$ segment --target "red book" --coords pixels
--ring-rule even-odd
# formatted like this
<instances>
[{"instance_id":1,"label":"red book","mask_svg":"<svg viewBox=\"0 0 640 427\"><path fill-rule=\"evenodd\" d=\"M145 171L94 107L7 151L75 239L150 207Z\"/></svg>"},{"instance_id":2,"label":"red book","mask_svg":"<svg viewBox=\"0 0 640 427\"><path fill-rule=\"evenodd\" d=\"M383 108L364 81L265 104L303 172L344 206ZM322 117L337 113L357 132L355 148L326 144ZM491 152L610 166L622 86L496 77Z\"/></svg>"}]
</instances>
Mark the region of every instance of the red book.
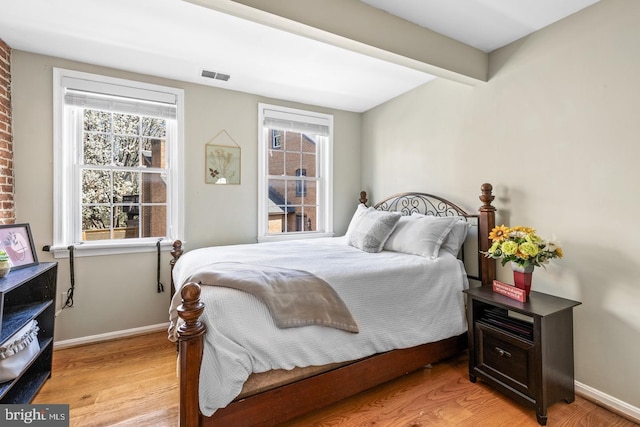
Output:
<instances>
[{"instance_id":1,"label":"red book","mask_svg":"<svg viewBox=\"0 0 640 427\"><path fill-rule=\"evenodd\" d=\"M493 291L500 294L521 302L526 302L526 294L525 290L516 287L499 281L494 279L493 284Z\"/></svg>"}]
</instances>

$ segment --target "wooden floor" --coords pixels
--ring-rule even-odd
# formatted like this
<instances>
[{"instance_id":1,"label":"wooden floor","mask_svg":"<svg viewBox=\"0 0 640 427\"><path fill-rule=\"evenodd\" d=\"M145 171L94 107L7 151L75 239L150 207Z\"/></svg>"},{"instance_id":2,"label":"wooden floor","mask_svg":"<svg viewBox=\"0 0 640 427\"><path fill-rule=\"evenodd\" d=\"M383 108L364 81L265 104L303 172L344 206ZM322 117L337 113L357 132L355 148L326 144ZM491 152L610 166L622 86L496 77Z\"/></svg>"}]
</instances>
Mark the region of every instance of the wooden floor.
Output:
<instances>
[{"instance_id":1,"label":"wooden floor","mask_svg":"<svg viewBox=\"0 0 640 427\"><path fill-rule=\"evenodd\" d=\"M32 403L70 403L71 426L176 426L178 396L174 345L168 342L164 332L108 342L54 351L53 375ZM356 427L487 426L537 426L534 411L520 406L479 381L474 384L468 381L467 358L464 354L458 357L419 371L289 423L285 427L331 426ZM569 405L564 402L554 404L548 411L548 426L638 426L578 396L575 402Z\"/></svg>"}]
</instances>

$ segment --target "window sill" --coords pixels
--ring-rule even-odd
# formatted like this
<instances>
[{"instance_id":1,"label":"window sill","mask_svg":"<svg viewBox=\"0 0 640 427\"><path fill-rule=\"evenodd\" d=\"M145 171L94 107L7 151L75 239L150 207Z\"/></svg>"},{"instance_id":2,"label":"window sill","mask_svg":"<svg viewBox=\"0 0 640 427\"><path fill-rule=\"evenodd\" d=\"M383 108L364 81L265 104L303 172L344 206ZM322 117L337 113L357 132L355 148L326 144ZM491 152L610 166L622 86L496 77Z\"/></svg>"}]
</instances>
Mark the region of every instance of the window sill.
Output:
<instances>
[{"instance_id":1,"label":"window sill","mask_svg":"<svg viewBox=\"0 0 640 427\"><path fill-rule=\"evenodd\" d=\"M137 253L152 252L157 251L157 240L150 241L125 242L111 243L91 243L87 242L74 245L74 257L100 256ZM56 259L61 258L68 258L70 251L69 246L52 246L47 249ZM165 252L173 249L173 240L161 240L160 245L161 251Z\"/></svg>"}]
</instances>

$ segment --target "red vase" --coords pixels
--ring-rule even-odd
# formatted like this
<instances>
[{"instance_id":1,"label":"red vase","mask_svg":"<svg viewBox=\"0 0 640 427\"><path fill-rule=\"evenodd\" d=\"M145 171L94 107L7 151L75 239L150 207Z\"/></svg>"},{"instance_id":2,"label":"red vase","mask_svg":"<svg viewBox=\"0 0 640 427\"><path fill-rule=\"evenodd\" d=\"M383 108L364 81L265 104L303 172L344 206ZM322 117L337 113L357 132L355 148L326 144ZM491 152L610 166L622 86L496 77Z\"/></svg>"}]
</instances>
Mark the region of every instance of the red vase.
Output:
<instances>
[{"instance_id":1,"label":"red vase","mask_svg":"<svg viewBox=\"0 0 640 427\"><path fill-rule=\"evenodd\" d=\"M532 281L532 277L533 273L531 272L523 272L513 271L514 277L514 284L516 288L524 289L527 297L529 296L531 288Z\"/></svg>"},{"instance_id":2,"label":"red vase","mask_svg":"<svg viewBox=\"0 0 640 427\"><path fill-rule=\"evenodd\" d=\"M525 290L526 296L528 297L530 293L532 281L532 275L534 270L534 266L530 265L526 267L521 266L513 261L511 264L514 276L514 283L515 287Z\"/></svg>"}]
</instances>

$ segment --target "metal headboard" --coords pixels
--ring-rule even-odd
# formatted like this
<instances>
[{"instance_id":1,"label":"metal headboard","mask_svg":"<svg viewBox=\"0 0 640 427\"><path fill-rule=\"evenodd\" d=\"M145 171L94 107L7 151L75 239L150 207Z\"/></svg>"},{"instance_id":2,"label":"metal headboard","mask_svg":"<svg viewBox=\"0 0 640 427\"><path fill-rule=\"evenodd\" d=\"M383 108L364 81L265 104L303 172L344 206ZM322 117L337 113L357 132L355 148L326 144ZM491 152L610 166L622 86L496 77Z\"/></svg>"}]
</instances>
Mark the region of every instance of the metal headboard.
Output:
<instances>
[{"instance_id":1,"label":"metal headboard","mask_svg":"<svg viewBox=\"0 0 640 427\"><path fill-rule=\"evenodd\" d=\"M416 213L441 217L459 217L470 223L470 228L466 239L460 252L459 257L465 264L468 278L471 279L481 281L481 263L480 242L481 236L479 232L479 221L480 215L476 214L471 214L448 200L431 194L416 192L408 192L393 195L379 202L373 206L375 209L384 211L399 212L404 216ZM362 191L360 202L366 204L366 192ZM477 271L474 275L473 271Z\"/></svg>"}]
</instances>

